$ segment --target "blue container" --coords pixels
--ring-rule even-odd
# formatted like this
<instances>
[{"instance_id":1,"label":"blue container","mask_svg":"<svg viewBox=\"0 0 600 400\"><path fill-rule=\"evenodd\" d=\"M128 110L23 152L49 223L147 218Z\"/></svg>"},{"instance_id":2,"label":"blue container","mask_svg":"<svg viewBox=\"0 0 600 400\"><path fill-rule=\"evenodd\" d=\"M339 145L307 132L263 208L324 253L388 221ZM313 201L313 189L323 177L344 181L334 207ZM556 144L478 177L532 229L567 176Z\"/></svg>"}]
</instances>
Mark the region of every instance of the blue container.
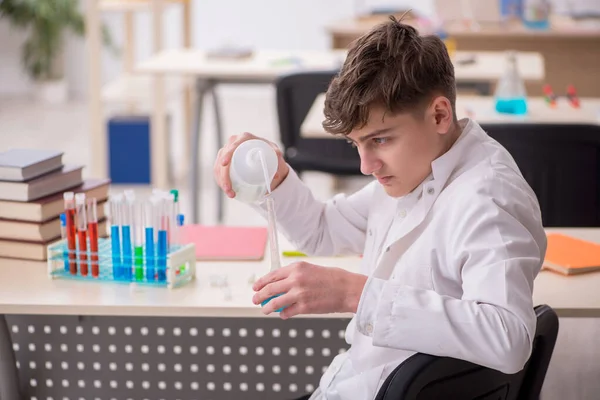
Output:
<instances>
[{"instance_id":1,"label":"blue container","mask_svg":"<svg viewBox=\"0 0 600 400\"><path fill-rule=\"evenodd\" d=\"M521 19L523 10L523 0L500 0L500 10L501 16L505 18L509 18L513 17L514 18Z\"/></svg>"},{"instance_id":2,"label":"blue container","mask_svg":"<svg viewBox=\"0 0 600 400\"><path fill-rule=\"evenodd\" d=\"M522 98L497 98L495 108L497 112L505 114L519 115L523 115L527 114L527 103L526 99L521 97Z\"/></svg>"},{"instance_id":3,"label":"blue container","mask_svg":"<svg viewBox=\"0 0 600 400\"><path fill-rule=\"evenodd\" d=\"M109 119L108 124L109 176L113 184L151 184L151 159L150 136L150 116L117 116Z\"/></svg>"}]
</instances>

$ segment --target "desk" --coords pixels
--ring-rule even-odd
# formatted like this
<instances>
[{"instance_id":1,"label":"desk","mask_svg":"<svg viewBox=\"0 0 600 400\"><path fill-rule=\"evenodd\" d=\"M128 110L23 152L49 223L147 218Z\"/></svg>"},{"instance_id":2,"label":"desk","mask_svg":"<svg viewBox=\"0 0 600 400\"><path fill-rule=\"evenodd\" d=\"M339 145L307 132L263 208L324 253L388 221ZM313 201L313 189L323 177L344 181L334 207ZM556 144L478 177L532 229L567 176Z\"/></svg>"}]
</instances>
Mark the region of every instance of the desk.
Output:
<instances>
[{"instance_id":1,"label":"desk","mask_svg":"<svg viewBox=\"0 0 600 400\"><path fill-rule=\"evenodd\" d=\"M481 30L477 31L468 30L461 22L448 23L447 33L456 40L457 48L464 51L499 51L504 50L533 51L540 52L546 63L546 81L553 86L556 92L565 91L567 84L574 84L582 97L600 97L600 82L597 78L597 68L600 63L600 29L597 24L588 27L585 23L578 23L571 19L555 16L551 22L551 29L546 31L528 30L519 23L513 23L505 26L495 23L480 23ZM380 18L368 17L342 21L327 27L332 39L332 48L337 49L347 48L350 43L370 30L377 24L386 20L386 15ZM543 95L540 85L528 85L528 91L534 95Z\"/></svg>"},{"instance_id":2,"label":"desk","mask_svg":"<svg viewBox=\"0 0 600 400\"><path fill-rule=\"evenodd\" d=\"M0 259L0 314L108 315L224 317L264 317L259 308L251 303L253 292L248 281L252 275L258 277L267 273L269 269L268 257L261 261L235 262L197 262L197 279L180 288L170 290L143 286L133 287L121 284L91 283L58 279L53 280L48 277L46 264L40 262ZM534 295L537 304L545 303L551 306L563 317L587 317L600 318L600 284L600 273L568 277L543 271L538 278ZM281 260L283 265L300 260L320 265L341 267L353 272L358 272L361 258L357 257L307 257L301 258L285 257ZM588 240L600 242L600 229L584 228L580 229L548 229L548 233L558 231ZM209 278L214 275L228 275L231 289L231 300L223 301L222 290L211 287ZM351 316L339 313L339 317L346 318Z\"/></svg>"},{"instance_id":3,"label":"desk","mask_svg":"<svg viewBox=\"0 0 600 400\"><path fill-rule=\"evenodd\" d=\"M204 96L210 94L214 103L217 143L219 149L222 145L223 135L219 103L216 95L215 86L219 84L273 84L279 76L297 71L324 70L339 69L347 55L345 50L319 52L320 51L258 51L251 58L232 61L215 60L208 59L206 53L201 51L181 49L161 52L139 65L136 70L140 73L152 74L159 78L165 75L177 75L192 76L197 79L195 116L191 134L190 159L191 164L189 168L192 212L190 221L198 223L198 192L199 182L198 159L201 120ZM461 60L474 55L475 64L466 64L456 63L455 74L458 83L483 86L487 89L502 75L505 58L504 52L488 52L466 53L457 52L456 60ZM156 171L166 169L168 154L167 139L163 124L155 121L165 121L164 79L156 79L154 96L151 135L152 160L154 173L152 179L154 186L165 187L167 183L166 175ZM517 60L523 79L540 83L544 78L544 60L536 53L518 53ZM218 220L222 222L222 192L218 191L219 199Z\"/></svg>"},{"instance_id":4,"label":"desk","mask_svg":"<svg viewBox=\"0 0 600 400\"><path fill-rule=\"evenodd\" d=\"M494 101L493 97L473 96L459 96L456 101L456 112L459 119L469 115L479 123L483 124L506 123L565 124L600 124L600 98L581 98L581 108L575 109L568 105L567 101L561 97L558 101L556 108L550 108L543 98L535 97L528 99L528 116L516 116L497 113L494 108ZM301 127L301 132L303 137L312 139L323 138L329 139L338 137L325 132L322 126L325 94L321 94L315 100Z\"/></svg>"},{"instance_id":5,"label":"desk","mask_svg":"<svg viewBox=\"0 0 600 400\"><path fill-rule=\"evenodd\" d=\"M347 349L343 333L351 314L312 316L284 321L275 316L265 317L251 301L253 293L248 279L254 274L258 277L268 272L269 262L198 262L197 279L188 285L177 289L155 288L49 279L45 263L17 261L2 259L0 266L0 399L5 400L20 400L24 398L111 398L233 398L256 400L270 398L278 391L281 398L291 398L314 389L323 370L338 352ZM360 259L331 258L310 259L323 265L343 265L355 271ZM227 275L230 289L211 286L211 276ZM19 396L19 381L22 389L27 396ZM20 366L17 371L14 367L17 360ZM147 389L156 390L155 397Z\"/></svg>"},{"instance_id":6,"label":"desk","mask_svg":"<svg viewBox=\"0 0 600 400\"><path fill-rule=\"evenodd\" d=\"M6 363L0 373L0 394L3 400L16 400L19 391L8 321L13 313L24 319L20 322L12 320L11 329L21 347L16 353L21 359L21 380L35 375L37 370L24 363L36 355L54 361L54 369L41 371L37 378L61 373L59 358L69 351L76 359L102 369L102 388L108 387L107 380L112 380L123 391L127 379L136 380L146 379L137 363L154 361L149 358L157 351L167 365L175 365L175 375L157 373L142 364L141 369L149 373L153 389L159 379L174 380L175 390L187 371L181 371L181 364L189 366L194 374L199 371L213 373L216 365L227 369L238 364L261 365L271 363L281 369L285 362L294 362L294 373L271 374L273 382L287 382L290 375L296 380L313 379L302 385L315 385L321 370L338 350L343 350L343 329L350 315L342 314L304 317L283 321L274 316L265 318L258 307L251 303L252 290L247 280L251 274L261 275L268 270L268 262L198 262L197 267L197 280L186 287L172 290L161 288L131 288L125 285L88 283L48 279L45 263L0 260L0 315L10 314L5 318L0 318L0 360ZM561 317L600 318L600 272L567 278L544 270L535 281L534 304L549 304ZM356 257L303 258L317 264L343 267L356 272L360 259ZM210 276L214 274L228 274L231 287L231 300L223 300L223 289L210 287ZM600 229L551 229L587 239L600 242ZM268 382L269 378L261 374L228 372L228 382L240 378ZM69 379L83 379L83 372L75 370L75 358L70 362ZM115 357L132 357L135 371L131 372L122 361L114 362ZM590 332L579 332L575 326L573 334L584 340L597 337ZM191 387L205 391L206 379L196 378ZM70 391L92 391L98 397L98 386L80 390L72 380ZM258 345L260 359L248 352L248 347ZM269 346L278 346L271 357L262 353ZM160 350L162 343L173 347L173 351ZM279 351L289 348L289 360ZM261 398L257 392L244 398ZM113 393L102 392L104 396L118 397ZM309 368L308 378L299 376ZM199 389L194 385L199 379L203 385ZM299 384L290 381L289 387L293 388ZM200 354L196 345L205 346ZM38 388L35 390L52 390L52 387ZM33 342L38 349L27 348ZM301 354L309 346L311 353ZM238 345L242 361L237 357ZM158 372L163 371L158 363ZM54 378L55 386L60 382Z\"/></svg>"}]
</instances>

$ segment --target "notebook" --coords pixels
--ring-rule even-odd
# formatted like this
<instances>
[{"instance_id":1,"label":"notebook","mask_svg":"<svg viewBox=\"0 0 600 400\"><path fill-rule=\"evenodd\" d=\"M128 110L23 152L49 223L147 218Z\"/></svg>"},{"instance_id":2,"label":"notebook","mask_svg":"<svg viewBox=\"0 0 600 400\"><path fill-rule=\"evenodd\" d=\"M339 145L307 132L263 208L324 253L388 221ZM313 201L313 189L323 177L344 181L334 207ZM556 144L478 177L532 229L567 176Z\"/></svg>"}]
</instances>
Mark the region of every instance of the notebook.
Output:
<instances>
[{"instance_id":1,"label":"notebook","mask_svg":"<svg viewBox=\"0 0 600 400\"><path fill-rule=\"evenodd\" d=\"M548 244L544 264L544 268L566 275L571 275L600 270L600 244L598 244L561 234L547 234Z\"/></svg>"},{"instance_id":2,"label":"notebook","mask_svg":"<svg viewBox=\"0 0 600 400\"><path fill-rule=\"evenodd\" d=\"M7 181L22 181L29 180L60 168L62 165L62 160L63 152L51 150L27 149L11 149L0 153L0 180Z\"/></svg>"},{"instance_id":3,"label":"notebook","mask_svg":"<svg viewBox=\"0 0 600 400\"><path fill-rule=\"evenodd\" d=\"M206 261L224 261L229 260L236 261L241 260L254 261L263 259L267 242L267 227L244 227L192 225L183 225L180 230L180 238L183 243L194 243L196 248L196 259Z\"/></svg>"}]
</instances>

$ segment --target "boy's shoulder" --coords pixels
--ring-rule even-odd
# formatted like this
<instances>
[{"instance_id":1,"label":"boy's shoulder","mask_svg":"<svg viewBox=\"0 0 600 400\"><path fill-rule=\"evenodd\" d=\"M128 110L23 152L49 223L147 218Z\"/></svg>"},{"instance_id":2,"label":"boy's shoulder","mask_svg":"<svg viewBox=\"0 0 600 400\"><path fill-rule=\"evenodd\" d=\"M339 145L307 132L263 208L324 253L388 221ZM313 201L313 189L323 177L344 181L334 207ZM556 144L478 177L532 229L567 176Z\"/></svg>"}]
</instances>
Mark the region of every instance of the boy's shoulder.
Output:
<instances>
[{"instance_id":1,"label":"boy's shoulder","mask_svg":"<svg viewBox=\"0 0 600 400\"><path fill-rule=\"evenodd\" d=\"M536 194L518 170L508 163L498 163L488 162L487 164L465 171L450 182L442 192L438 200L445 210L456 217L468 214L485 213L486 215L499 217L507 214L517 219L528 218L540 216L541 212Z\"/></svg>"}]
</instances>

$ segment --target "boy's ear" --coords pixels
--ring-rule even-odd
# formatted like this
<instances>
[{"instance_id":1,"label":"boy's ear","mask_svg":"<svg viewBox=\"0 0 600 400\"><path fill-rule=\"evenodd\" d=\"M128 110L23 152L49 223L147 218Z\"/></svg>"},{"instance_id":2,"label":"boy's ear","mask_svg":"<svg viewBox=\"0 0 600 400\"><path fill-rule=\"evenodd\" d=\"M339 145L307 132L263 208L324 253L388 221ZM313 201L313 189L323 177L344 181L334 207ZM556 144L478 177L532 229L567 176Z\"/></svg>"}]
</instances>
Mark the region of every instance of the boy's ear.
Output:
<instances>
[{"instance_id":1,"label":"boy's ear","mask_svg":"<svg viewBox=\"0 0 600 400\"><path fill-rule=\"evenodd\" d=\"M453 119L453 113L452 106L450 102L446 97L442 96L438 96L433 99L430 107L432 120L436 127L437 132L441 134L447 133L452 125Z\"/></svg>"}]
</instances>

